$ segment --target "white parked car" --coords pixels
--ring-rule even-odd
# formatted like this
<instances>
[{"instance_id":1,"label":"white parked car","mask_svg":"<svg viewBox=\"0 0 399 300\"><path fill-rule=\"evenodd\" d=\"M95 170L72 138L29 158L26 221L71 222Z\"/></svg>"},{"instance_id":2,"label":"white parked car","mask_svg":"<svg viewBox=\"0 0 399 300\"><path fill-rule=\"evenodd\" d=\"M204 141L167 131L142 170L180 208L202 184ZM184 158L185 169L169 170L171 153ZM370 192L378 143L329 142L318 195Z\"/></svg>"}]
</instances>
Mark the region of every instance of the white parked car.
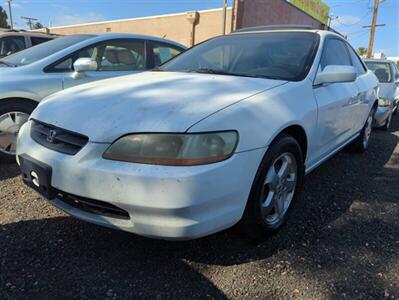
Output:
<instances>
[{"instance_id":1,"label":"white parked car","mask_svg":"<svg viewBox=\"0 0 399 300\"><path fill-rule=\"evenodd\" d=\"M80 219L146 236L167 239L191 239L205 236L229 227L237 223L250 234L256 235L274 231L281 227L298 195L304 176L345 146L351 144L354 150L362 152L367 149L377 102L377 78L365 66L346 40L332 32L296 27L264 27L242 30L232 34L215 38L194 47L154 71L96 82L73 88L49 97L41 103L20 131L17 146L17 155L25 183L49 199L51 204Z\"/></svg>"},{"instance_id":2,"label":"white parked car","mask_svg":"<svg viewBox=\"0 0 399 300\"><path fill-rule=\"evenodd\" d=\"M42 99L49 95L67 88L96 80L145 71L157 66L185 50L184 46L170 41L154 37L137 35L125 34L104 33L95 35L89 34L61 37L51 41L17 53L0 60L0 159L15 161L15 142L20 126L26 121L33 110Z\"/></svg>"},{"instance_id":3,"label":"white parked car","mask_svg":"<svg viewBox=\"0 0 399 300\"><path fill-rule=\"evenodd\" d=\"M398 109L399 103L399 72L396 65L393 61L377 59L366 59L365 62L368 68L374 72L377 77L379 81L379 103L377 111L375 117L375 125L378 127L383 127L386 131L390 128L392 117L392 115L396 113Z\"/></svg>"}]
</instances>

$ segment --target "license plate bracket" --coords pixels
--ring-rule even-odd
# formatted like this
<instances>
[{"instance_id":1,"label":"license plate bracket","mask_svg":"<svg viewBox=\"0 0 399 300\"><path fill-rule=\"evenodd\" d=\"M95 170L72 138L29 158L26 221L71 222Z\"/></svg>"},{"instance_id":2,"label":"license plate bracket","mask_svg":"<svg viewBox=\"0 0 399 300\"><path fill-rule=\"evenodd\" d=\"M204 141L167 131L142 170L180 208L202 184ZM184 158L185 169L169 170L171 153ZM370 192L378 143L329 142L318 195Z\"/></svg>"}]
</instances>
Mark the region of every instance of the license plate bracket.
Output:
<instances>
[{"instance_id":1,"label":"license plate bracket","mask_svg":"<svg viewBox=\"0 0 399 300\"><path fill-rule=\"evenodd\" d=\"M51 167L33 158L26 154L18 155L23 182L46 198L50 200L55 197L55 192L51 185L52 171Z\"/></svg>"}]
</instances>

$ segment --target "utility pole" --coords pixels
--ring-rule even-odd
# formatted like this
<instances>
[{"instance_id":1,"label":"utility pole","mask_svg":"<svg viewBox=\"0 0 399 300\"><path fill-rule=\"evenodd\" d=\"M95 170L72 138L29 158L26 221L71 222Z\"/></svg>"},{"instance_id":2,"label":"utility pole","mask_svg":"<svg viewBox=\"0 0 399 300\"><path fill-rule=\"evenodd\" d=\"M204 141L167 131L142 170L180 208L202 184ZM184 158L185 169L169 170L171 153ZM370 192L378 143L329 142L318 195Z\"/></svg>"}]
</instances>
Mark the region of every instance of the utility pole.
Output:
<instances>
[{"instance_id":1,"label":"utility pole","mask_svg":"<svg viewBox=\"0 0 399 300\"><path fill-rule=\"evenodd\" d=\"M374 42L376 25L377 22L378 8L380 1L381 0L374 0L374 4L373 15L372 23L371 27L370 34L369 46L368 46L366 58L371 58L373 51Z\"/></svg>"},{"instance_id":2,"label":"utility pole","mask_svg":"<svg viewBox=\"0 0 399 300\"><path fill-rule=\"evenodd\" d=\"M325 29L326 30L330 30L331 26L331 22L334 20L338 19L339 17L340 16L335 16L331 14L330 16L329 14L328 20L328 24L326 24Z\"/></svg>"},{"instance_id":3,"label":"utility pole","mask_svg":"<svg viewBox=\"0 0 399 300\"><path fill-rule=\"evenodd\" d=\"M28 25L30 30L34 29L33 28L33 21L38 21L38 19L30 17L21 17L21 19L23 19L27 20L27 25Z\"/></svg>"},{"instance_id":4,"label":"utility pole","mask_svg":"<svg viewBox=\"0 0 399 300\"><path fill-rule=\"evenodd\" d=\"M224 0L223 7L223 19L222 26L223 24L222 33L224 36L226 33L226 27L227 11L227 0Z\"/></svg>"},{"instance_id":5,"label":"utility pole","mask_svg":"<svg viewBox=\"0 0 399 300\"><path fill-rule=\"evenodd\" d=\"M12 0L7 0L9 11L10 20L11 30L15 29L14 28L12 15L12 11L11 4Z\"/></svg>"}]
</instances>

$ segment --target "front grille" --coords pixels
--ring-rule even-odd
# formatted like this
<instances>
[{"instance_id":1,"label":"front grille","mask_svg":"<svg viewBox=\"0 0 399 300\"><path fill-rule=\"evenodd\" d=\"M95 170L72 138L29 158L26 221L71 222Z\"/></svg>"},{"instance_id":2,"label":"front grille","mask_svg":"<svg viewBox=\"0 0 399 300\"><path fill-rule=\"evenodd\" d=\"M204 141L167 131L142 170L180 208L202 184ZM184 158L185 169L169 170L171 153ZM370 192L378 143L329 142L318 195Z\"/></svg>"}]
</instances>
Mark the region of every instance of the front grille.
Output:
<instances>
[{"instance_id":1,"label":"front grille","mask_svg":"<svg viewBox=\"0 0 399 300\"><path fill-rule=\"evenodd\" d=\"M130 217L128 213L124 210L116 206L109 203L97 200L90 199L78 196L73 195L59 190L56 190L55 194L57 199L71 206L80 210L99 215L120 219L128 220Z\"/></svg>"},{"instance_id":2,"label":"front grille","mask_svg":"<svg viewBox=\"0 0 399 300\"><path fill-rule=\"evenodd\" d=\"M63 129L59 128L55 126L40 122L36 120L32 120L31 135L32 139L41 145L52 150L66 154L70 155L74 155L80 151L88 142L88 137L80 134Z\"/></svg>"}]
</instances>

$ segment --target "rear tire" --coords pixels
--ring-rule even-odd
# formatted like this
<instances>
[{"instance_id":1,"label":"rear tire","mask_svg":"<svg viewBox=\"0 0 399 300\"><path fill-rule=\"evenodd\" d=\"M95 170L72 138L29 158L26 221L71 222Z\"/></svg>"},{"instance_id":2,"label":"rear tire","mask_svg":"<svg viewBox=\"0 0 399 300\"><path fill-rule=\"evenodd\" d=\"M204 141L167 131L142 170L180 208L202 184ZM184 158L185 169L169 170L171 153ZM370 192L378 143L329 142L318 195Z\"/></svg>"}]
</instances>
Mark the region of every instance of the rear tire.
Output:
<instances>
[{"instance_id":1,"label":"rear tire","mask_svg":"<svg viewBox=\"0 0 399 300\"><path fill-rule=\"evenodd\" d=\"M365 124L358 137L354 140L350 146L350 150L353 152L360 153L364 153L367 149L369 145L369 141L373 127L376 109L373 107L369 114Z\"/></svg>"},{"instance_id":2,"label":"rear tire","mask_svg":"<svg viewBox=\"0 0 399 300\"><path fill-rule=\"evenodd\" d=\"M301 148L296 139L289 135L285 134L281 134L274 141L265 155L259 167L251 189L250 195L246 206L242 220L238 223L238 229L247 236L257 239L261 238L266 235L276 232L281 228L287 219L289 213L300 192L302 186L304 174L304 169L303 154Z\"/></svg>"},{"instance_id":3,"label":"rear tire","mask_svg":"<svg viewBox=\"0 0 399 300\"><path fill-rule=\"evenodd\" d=\"M28 118L37 105L37 103L31 101L19 99L9 99L7 100L0 100L0 161L3 162L11 163L16 161L15 156L15 144L16 140L19 130L24 123L28 120Z\"/></svg>"}]
</instances>

